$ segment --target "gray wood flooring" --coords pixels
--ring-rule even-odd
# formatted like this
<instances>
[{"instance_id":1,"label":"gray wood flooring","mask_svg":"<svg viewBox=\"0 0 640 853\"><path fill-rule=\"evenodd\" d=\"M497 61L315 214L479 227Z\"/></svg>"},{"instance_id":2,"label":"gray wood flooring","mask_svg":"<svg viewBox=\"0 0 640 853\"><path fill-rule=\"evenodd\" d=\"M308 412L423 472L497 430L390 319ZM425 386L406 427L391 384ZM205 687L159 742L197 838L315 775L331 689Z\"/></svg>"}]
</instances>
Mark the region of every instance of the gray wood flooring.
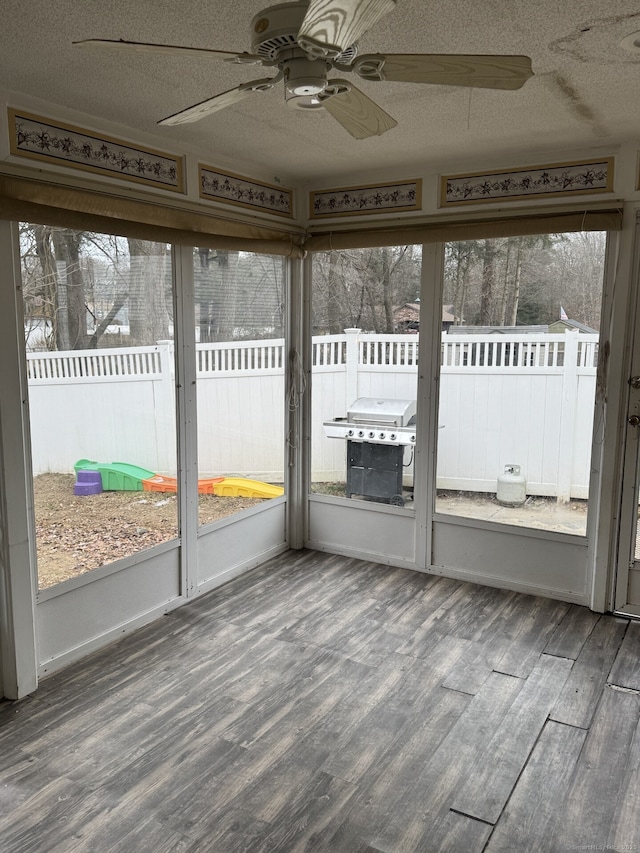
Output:
<instances>
[{"instance_id":1,"label":"gray wood flooring","mask_svg":"<svg viewBox=\"0 0 640 853\"><path fill-rule=\"evenodd\" d=\"M503 853L584 850L640 851L640 624L563 603L333 556L292 551L41 683L38 693L18 703L0 702L0 849L5 853L148 851L152 853L247 853L323 851L338 853L405 853L437 851Z\"/></svg>"}]
</instances>

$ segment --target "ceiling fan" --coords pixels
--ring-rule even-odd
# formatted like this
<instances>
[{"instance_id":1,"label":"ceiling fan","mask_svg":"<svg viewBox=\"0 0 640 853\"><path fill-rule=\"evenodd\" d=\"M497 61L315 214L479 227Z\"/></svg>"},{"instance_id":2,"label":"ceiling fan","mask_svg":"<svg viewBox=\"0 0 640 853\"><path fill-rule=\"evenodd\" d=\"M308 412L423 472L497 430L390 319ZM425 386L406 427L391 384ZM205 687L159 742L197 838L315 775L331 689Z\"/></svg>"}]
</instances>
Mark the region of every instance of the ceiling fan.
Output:
<instances>
[{"instance_id":1,"label":"ceiling fan","mask_svg":"<svg viewBox=\"0 0 640 853\"><path fill-rule=\"evenodd\" d=\"M206 56L236 64L259 65L277 70L276 75L244 83L160 120L159 125L176 125L195 121L239 102L253 93L267 91L283 80L286 105L302 110L326 109L356 140L383 134L398 124L392 117L347 79L329 77L331 72L355 74L367 81L378 82L390 81L512 90L520 88L532 74L530 57L516 55L378 54L358 55L357 40L396 6L397 0L310 0L276 5L265 9L253 17L251 24L251 53L115 40L90 39L74 42L75 46L105 48L189 56Z\"/></svg>"}]
</instances>

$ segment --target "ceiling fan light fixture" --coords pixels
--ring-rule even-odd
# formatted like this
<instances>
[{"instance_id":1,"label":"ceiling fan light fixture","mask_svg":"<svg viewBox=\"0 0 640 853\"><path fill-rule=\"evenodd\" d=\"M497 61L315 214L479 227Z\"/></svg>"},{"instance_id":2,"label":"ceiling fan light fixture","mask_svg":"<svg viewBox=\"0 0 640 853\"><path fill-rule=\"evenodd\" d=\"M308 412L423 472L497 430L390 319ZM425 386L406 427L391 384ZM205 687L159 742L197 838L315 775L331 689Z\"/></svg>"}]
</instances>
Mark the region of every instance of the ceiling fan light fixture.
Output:
<instances>
[{"instance_id":1,"label":"ceiling fan light fixture","mask_svg":"<svg viewBox=\"0 0 640 853\"><path fill-rule=\"evenodd\" d=\"M302 78L286 83L286 91L293 96L316 96L322 92L326 86L326 81L313 78Z\"/></svg>"},{"instance_id":2,"label":"ceiling fan light fixture","mask_svg":"<svg viewBox=\"0 0 640 853\"><path fill-rule=\"evenodd\" d=\"M285 102L287 106L297 110L306 111L322 108L323 104L317 95L294 95L285 88Z\"/></svg>"}]
</instances>

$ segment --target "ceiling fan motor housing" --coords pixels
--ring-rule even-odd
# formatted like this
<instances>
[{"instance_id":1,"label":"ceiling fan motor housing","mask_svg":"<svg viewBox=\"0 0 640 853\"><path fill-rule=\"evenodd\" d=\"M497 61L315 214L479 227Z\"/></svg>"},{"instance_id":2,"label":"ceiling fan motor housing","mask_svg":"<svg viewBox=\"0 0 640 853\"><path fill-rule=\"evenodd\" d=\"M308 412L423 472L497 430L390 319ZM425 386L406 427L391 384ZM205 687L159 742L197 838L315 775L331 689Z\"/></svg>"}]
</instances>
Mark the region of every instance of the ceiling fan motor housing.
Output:
<instances>
[{"instance_id":1,"label":"ceiling fan motor housing","mask_svg":"<svg viewBox=\"0 0 640 853\"><path fill-rule=\"evenodd\" d=\"M297 36L309 7L309 1L304 2L296 2L280 4L266 8L254 16L251 23L251 53L260 56L267 62L273 62L277 60L282 52L288 48L297 47ZM335 60L345 64L351 63L357 54L357 49L355 45L350 45Z\"/></svg>"},{"instance_id":2,"label":"ceiling fan motor housing","mask_svg":"<svg viewBox=\"0 0 640 853\"><path fill-rule=\"evenodd\" d=\"M304 57L284 58L279 65L284 74L286 91L294 96L315 96L321 93L327 87L327 76L330 66L327 62L318 60L314 61Z\"/></svg>"},{"instance_id":3,"label":"ceiling fan motor housing","mask_svg":"<svg viewBox=\"0 0 640 853\"><path fill-rule=\"evenodd\" d=\"M327 76L332 66L332 62L319 58L313 58L298 45L298 33L302 25L309 7L308 2L296 2L280 4L266 8L253 17L251 24L251 53L261 57L266 64L276 65L283 72L285 83L285 100L288 106L304 110L315 109L322 106L319 96L327 87ZM358 52L356 46L352 45L344 50L334 61L347 64L352 62Z\"/></svg>"},{"instance_id":4,"label":"ceiling fan motor housing","mask_svg":"<svg viewBox=\"0 0 640 853\"><path fill-rule=\"evenodd\" d=\"M251 23L251 52L262 57L268 61L276 60L281 51L297 45L297 36L308 8L308 2L294 2L281 4L269 7L255 15Z\"/></svg>"}]
</instances>

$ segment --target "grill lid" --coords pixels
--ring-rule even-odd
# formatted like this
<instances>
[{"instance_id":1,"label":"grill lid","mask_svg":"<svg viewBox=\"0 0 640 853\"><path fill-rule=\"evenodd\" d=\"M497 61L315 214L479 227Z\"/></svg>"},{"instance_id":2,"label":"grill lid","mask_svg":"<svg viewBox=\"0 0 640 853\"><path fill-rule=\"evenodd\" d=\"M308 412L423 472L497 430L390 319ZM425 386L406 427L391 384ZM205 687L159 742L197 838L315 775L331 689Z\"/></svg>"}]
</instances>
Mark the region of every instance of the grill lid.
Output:
<instances>
[{"instance_id":1,"label":"grill lid","mask_svg":"<svg viewBox=\"0 0 640 853\"><path fill-rule=\"evenodd\" d=\"M416 401L403 399L360 397L352 403L347 413L348 421L358 424L378 424L393 425L398 427L407 426L416 414Z\"/></svg>"}]
</instances>

